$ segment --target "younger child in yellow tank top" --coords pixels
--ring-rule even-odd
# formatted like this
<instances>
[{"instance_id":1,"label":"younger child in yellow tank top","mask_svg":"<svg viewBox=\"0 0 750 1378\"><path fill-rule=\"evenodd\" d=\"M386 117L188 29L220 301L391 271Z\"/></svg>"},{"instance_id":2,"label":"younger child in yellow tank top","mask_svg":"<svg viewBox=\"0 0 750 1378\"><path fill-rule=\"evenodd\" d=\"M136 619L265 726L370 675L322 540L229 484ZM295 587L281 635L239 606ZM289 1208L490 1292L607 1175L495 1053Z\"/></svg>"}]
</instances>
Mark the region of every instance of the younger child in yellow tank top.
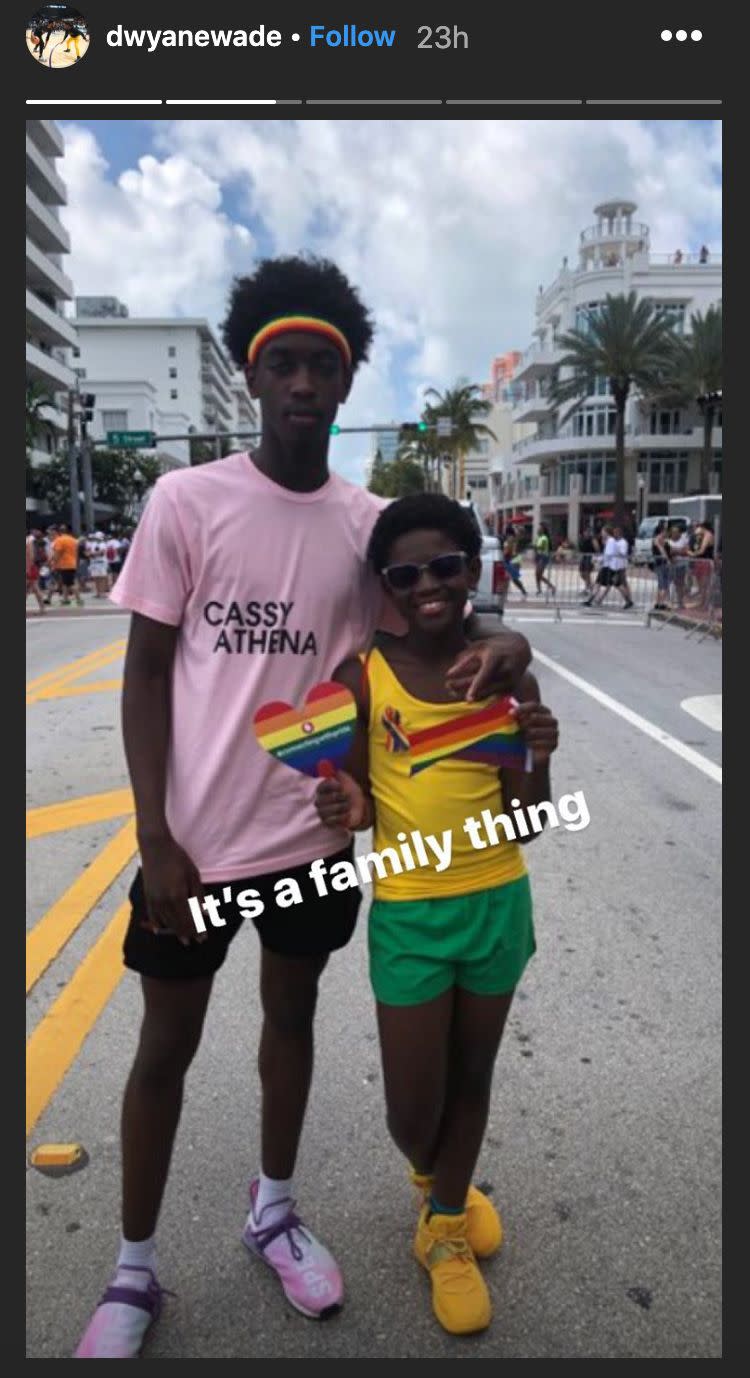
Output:
<instances>
[{"instance_id":1,"label":"younger child in yellow tank top","mask_svg":"<svg viewBox=\"0 0 750 1378\"><path fill-rule=\"evenodd\" d=\"M489 749L481 760L467 759L465 745L477 735L473 719L490 704L451 701L445 686L445 672L464 648L463 604L479 579L481 538L471 515L457 503L439 494L423 494L393 502L380 516L371 536L369 557L409 628L405 637L385 638L364 658L343 663L334 677L355 693L359 725L346 772L320 783L315 800L324 823L356 829L374 826L374 850L380 857L369 921L370 975L376 997L389 1128L425 1195L413 1249L431 1276L434 1314L450 1333L466 1333L486 1328L491 1318L490 1298L476 1260L497 1250L503 1231L494 1205L470 1183L486 1127L493 1069L514 990L535 947L529 882L521 848L502 831L495 846L464 829L466 819L517 813L550 798L549 757L557 745L557 722L540 701L536 679L527 673L516 689L516 715L533 767L497 768Z\"/></svg>"}]
</instances>

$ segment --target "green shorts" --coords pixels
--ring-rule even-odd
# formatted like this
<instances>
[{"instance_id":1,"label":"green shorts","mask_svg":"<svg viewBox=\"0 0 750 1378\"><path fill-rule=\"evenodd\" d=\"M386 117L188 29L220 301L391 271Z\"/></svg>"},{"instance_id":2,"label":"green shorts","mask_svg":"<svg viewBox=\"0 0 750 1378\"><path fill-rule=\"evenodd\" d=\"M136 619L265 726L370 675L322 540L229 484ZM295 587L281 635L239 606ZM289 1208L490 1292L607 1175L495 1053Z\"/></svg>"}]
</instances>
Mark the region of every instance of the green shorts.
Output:
<instances>
[{"instance_id":1,"label":"green shorts","mask_svg":"<svg viewBox=\"0 0 750 1378\"><path fill-rule=\"evenodd\" d=\"M477 995L497 995L511 992L520 980L527 963L536 950L533 925L531 893L528 874L504 885L460 896L410 901L373 900L370 912L368 932L371 982L377 1000L385 1004L407 1006L430 1001L455 985Z\"/></svg>"}]
</instances>

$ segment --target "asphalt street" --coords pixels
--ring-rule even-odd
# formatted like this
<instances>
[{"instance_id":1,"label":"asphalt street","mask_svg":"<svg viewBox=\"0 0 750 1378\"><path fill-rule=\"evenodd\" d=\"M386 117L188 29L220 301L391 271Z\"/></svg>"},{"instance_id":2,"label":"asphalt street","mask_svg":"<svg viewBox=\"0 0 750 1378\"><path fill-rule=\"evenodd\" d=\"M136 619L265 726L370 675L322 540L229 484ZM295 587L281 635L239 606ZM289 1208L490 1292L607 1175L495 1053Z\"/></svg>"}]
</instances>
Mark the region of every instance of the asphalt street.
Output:
<instances>
[{"instance_id":1,"label":"asphalt street","mask_svg":"<svg viewBox=\"0 0 750 1378\"><path fill-rule=\"evenodd\" d=\"M616 613L563 619L519 607L509 620L531 639L542 696L561 721L561 744L552 766L552 800L583 790L591 821L585 830L550 829L528 848L539 949L516 996L497 1066L490 1122L476 1177L502 1209L507 1241L485 1269L495 1311L490 1330L462 1341L444 1334L431 1314L428 1280L410 1253L417 1212L402 1161L386 1133L375 1019L366 966L366 905L351 947L333 957L322 982L317 1025L316 1072L296 1178L300 1211L341 1262L348 1288L345 1309L327 1324L306 1321L286 1304L275 1276L248 1257L240 1242L249 1174L256 1169L259 1138L257 939L247 923L217 980L201 1048L193 1065L158 1238L161 1282L176 1293L148 1338L144 1358L451 1358L703 1358L720 1356L720 733L721 646ZM127 617L72 615L28 621L28 735L29 1133L28 1146L74 1141L83 1144L88 1163L72 1175L52 1178L28 1167L28 1358L70 1356L113 1267L119 1236L119 1106L141 1016L137 978L119 968L119 938L135 848L119 719L119 684Z\"/></svg>"}]
</instances>

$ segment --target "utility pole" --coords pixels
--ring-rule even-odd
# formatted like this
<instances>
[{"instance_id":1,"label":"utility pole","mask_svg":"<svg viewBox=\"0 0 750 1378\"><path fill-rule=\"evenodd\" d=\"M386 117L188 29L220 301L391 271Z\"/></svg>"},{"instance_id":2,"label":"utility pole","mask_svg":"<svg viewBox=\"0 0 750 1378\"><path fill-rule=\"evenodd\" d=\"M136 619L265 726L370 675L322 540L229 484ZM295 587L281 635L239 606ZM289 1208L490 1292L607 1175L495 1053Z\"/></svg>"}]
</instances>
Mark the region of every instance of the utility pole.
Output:
<instances>
[{"instance_id":1,"label":"utility pole","mask_svg":"<svg viewBox=\"0 0 750 1378\"><path fill-rule=\"evenodd\" d=\"M68 391L68 455L70 490L71 526L73 534L77 537L81 535L81 528L77 450L75 435L75 429L74 406L76 395L73 390Z\"/></svg>"},{"instance_id":2,"label":"utility pole","mask_svg":"<svg viewBox=\"0 0 750 1378\"><path fill-rule=\"evenodd\" d=\"M81 413L81 452L86 530L92 533L94 529L94 516L92 466L92 447L87 428L88 422L93 420L93 408L95 401L95 397L89 394L81 398L83 409Z\"/></svg>"}]
</instances>

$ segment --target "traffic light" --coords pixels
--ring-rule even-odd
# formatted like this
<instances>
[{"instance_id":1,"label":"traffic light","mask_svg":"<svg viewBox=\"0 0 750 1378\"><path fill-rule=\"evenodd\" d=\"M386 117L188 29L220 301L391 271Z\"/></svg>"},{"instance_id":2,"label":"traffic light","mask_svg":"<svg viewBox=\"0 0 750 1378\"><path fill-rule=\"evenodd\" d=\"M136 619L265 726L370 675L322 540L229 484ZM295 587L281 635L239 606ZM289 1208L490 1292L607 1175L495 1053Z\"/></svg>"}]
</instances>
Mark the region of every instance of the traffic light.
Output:
<instances>
[{"instance_id":1,"label":"traffic light","mask_svg":"<svg viewBox=\"0 0 750 1378\"><path fill-rule=\"evenodd\" d=\"M330 428L330 435L335 436L340 434L340 429L339 425L334 423Z\"/></svg>"},{"instance_id":2,"label":"traffic light","mask_svg":"<svg viewBox=\"0 0 750 1378\"><path fill-rule=\"evenodd\" d=\"M403 435L413 435L426 432L430 429L429 424L423 421L415 422L402 423L400 430Z\"/></svg>"},{"instance_id":3,"label":"traffic light","mask_svg":"<svg viewBox=\"0 0 750 1378\"><path fill-rule=\"evenodd\" d=\"M95 395L90 394L82 395L83 413L83 420L87 423L93 421L93 410L96 399Z\"/></svg>"}]
</instances>

